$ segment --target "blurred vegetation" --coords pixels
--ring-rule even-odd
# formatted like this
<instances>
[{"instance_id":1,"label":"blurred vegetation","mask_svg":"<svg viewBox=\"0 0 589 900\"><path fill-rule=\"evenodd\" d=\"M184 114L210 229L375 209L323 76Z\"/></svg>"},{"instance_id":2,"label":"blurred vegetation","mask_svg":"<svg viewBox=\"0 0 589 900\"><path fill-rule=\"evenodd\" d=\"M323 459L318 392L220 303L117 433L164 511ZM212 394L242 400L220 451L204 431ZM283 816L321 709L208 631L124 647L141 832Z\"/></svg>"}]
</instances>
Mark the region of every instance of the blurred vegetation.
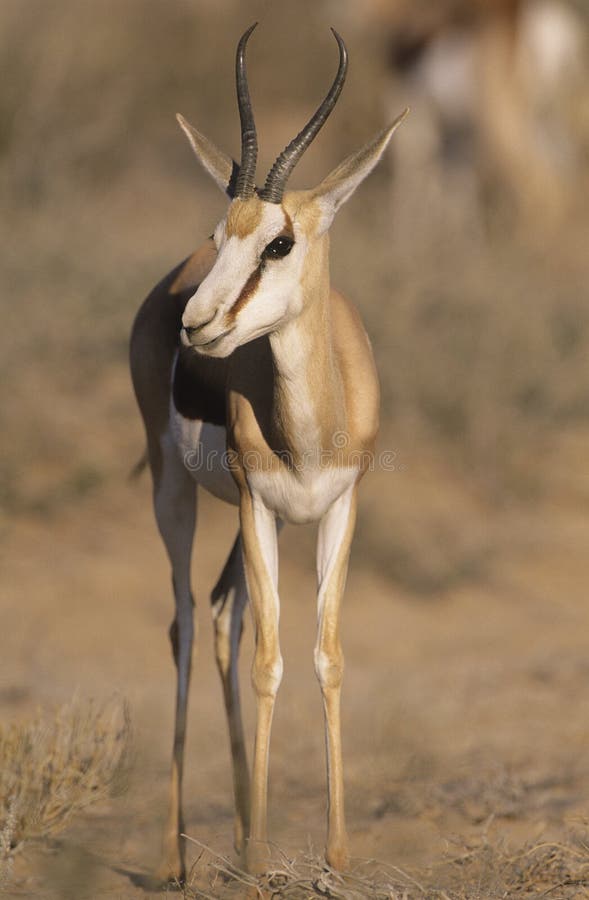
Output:
<instances>
[{"instance_id":1,"label":"blurred vegetation","mask_svg":"<svg viewBox=\"0 0 589 900\"><path fill-rule=\"evenodd\" d=\"M10 725L0 730L0 888L3 874L8 876L14 850L25 841L53 836L62 830L75 814L121 791L124 786L129 762L130 721L126 704L117 697L101 704L90 701L75 700L59 709L51 716L38 716L32 721Z\"/></svg>"},{"instance_id":2,"label":"blurred vegetation","mask_svg":"<svg viewBox=\"0 0 589 900\"><path fill-rule=\"evenodd\" d=\"M345 33L351 57L349 80L337 111L293 178L293 187L315 182L405 105L402 87L392 84L379 28L329 2L286 4L159 0L3 0L0 9L0 47L5 73L0 89L0 181L6 229L2 246L5 289L0 347L0 501L6 514L45 514L121 479L141 452L143 440L126 373L127 338L134 313L152 285L209 233L224 208L224 199L198 168L173 119L178 109L230 152L238 154L238 125L233 86L233 54L238 35L253 19L262 20L249 55L250 79L261 139L260 174L300 126L327 86L336 61L330 23ZM483 568L494 544L476 526L483 510L536 502L553 483L561 450L574 436L583 444L589 420L589 331L586 191L588 176L585 122L579 124L579 166L567 217L555 228L533 221L524 228L474 229L456 211L462 196L449 189L440 202L429 196L423 173L392 153L342 212L333 230L333 278L358 304L374 342L383 389L383 444L398 452L398 474L375 472L361 518L358 542L362 556L422 591ZM418 106L402 128L414 129L424 113Z\"/></svg>"}]
</instances>

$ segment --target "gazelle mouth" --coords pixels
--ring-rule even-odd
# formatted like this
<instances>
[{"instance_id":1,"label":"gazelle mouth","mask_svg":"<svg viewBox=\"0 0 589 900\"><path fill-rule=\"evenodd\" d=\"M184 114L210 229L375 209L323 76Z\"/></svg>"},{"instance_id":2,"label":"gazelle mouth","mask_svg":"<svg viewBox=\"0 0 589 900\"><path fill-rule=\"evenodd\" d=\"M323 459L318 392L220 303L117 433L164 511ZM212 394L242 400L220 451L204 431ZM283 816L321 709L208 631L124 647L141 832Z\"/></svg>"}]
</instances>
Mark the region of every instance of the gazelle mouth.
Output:
<instances>
[{"instance_id":1,"label":"gazelle mouth","mask_svg":"<svg viewBox=\"0 0 589 900\"><path fill-rule=\"evenodd\" d=\"M233 331L235 326L227 329L217 336L211 340L199 343L191 343L191 346L198 352L205 350L213 349L220 342L228 335Z\"/></svg>"}]
</instances>

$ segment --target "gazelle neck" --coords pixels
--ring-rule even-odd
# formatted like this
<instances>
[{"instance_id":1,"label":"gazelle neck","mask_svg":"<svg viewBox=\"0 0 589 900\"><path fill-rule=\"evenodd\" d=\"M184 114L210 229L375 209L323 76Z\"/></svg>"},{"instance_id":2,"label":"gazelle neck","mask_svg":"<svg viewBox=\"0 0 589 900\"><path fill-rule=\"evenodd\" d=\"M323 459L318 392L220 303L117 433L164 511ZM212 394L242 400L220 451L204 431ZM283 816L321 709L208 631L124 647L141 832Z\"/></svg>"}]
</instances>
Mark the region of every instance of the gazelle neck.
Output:
<instances>
[{"instance_id":1,"label":"gazelle neck","mask_svg":"<svg viewBox=\"0 0 589 900\"><path fill-rule=\"evenodd\" d=\"M342 380L334 351L330 308L329 249L329 240L326 234L316 242L309 255L302 282L304 301L303 310L297 317L288 321L270 336L274 368L274 388L272 425L277 442L295 459L313 464L319 453L333 448L333 435L346 428L346 419Z\"/></svg>"}]
</instances>

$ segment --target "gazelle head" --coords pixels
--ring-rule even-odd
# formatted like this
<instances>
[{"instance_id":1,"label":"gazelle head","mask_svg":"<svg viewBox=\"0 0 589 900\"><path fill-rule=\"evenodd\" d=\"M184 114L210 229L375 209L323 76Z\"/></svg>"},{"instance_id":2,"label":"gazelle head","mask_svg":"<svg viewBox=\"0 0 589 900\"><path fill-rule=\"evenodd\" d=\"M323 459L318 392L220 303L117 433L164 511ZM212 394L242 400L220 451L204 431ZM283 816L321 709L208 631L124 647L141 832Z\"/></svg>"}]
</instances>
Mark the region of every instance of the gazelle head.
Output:
<instances>
[{"instance_id":1,"label":"gazelle head","mask_svg":"<svg viewBox=\"0 0 589 900\"><path fill-rule=\"evenodd\" d=\"M332 29L339 48L339 67L330 90L308 123L277 158L260 190L256 188L257 137L249 94L245 64L245 49L254 25L241 36L236 53L236 84L241 126L241 162L239 166L179 115L178 120L202 165L231 200L226 216L218 224L214 233L217 257L212 269L188 302L183 315L181 337L183 344L209 356L226 357L237 347L257 337L278 330L282 324L299 315L313 294L309 269L316 274L328 271L325 236L338 209L376 165L406 111L361 149L347 158L313 190L284 193L289 175L334 108L344 83L347 67L347 52L342 38Z\"/></svg>"}]
</instances>

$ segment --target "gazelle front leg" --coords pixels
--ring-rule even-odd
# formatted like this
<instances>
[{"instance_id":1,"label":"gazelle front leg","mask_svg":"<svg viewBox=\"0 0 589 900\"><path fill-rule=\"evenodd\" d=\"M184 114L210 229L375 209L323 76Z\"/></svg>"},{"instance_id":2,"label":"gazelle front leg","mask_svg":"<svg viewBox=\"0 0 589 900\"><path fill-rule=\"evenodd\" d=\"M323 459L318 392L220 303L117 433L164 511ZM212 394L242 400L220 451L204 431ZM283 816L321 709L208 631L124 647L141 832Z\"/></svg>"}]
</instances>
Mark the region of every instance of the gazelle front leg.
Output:
<instances>
[{"instance_id":1,"label":"gazelle front leg","mask_svg":"<svg viewBox=\"0 0 589 900\"><path fill-rule=\"evenodd\" d=\"M246 577L255 627L255 649L252 673L252 681L257 701L257 717L251 791L251 811L250 834L247 842L245 861L248 872L263 873L269 861L269 850L267 842L267 793L269 746L275 699L282 677L283 667L278 634L279 615L277 537L277 527L274 514L252 495L246 487L241 491L240 516Z\"/></svg>"},{"instance_id":2,"label":"gazelle front leg","mask_svg":"<svg viewBox=\"0 0 589 900\"><path fill-rule=\"evenodd\" d=\"M340 700L344 663L339 634L339 621L340 607L345 585L351 543L354 529L356 510L356 486L353 485L333 503L320 522L317 551L318 595L318 630L314 656L315 670L321 687L325 720L328 790L328 827L326 851L326 861L336 869L344 869L349 861L347 836L345 827L343 774L340 715Z\"/></svg>"}]
</instances>

